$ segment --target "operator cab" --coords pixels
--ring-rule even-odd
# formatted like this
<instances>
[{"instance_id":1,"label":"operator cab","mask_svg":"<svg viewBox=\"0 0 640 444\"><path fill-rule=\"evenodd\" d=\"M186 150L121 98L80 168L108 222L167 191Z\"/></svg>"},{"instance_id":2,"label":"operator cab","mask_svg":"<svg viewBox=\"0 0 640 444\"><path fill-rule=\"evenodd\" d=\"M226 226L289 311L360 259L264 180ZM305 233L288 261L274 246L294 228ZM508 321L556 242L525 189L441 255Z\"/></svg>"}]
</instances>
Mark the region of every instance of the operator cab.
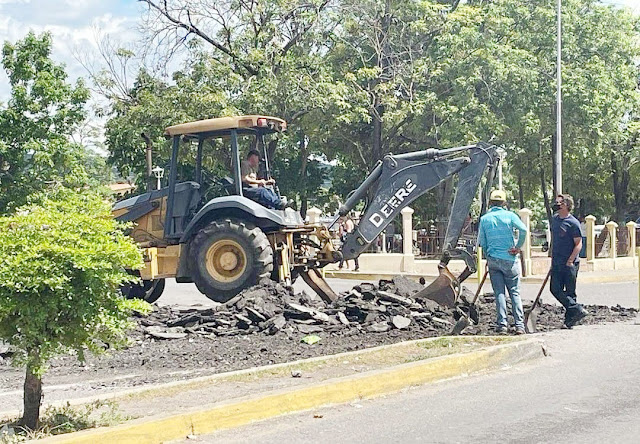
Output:
<instances>
[{"instance_id":1,"label":"operator cab","mask_svg":"<svg viewBox=\"0 0 640 444\"><path fill-rule=\"evenodd\" d=\"M205 205L213 199L224 195L229 199L238 200L237 196L244 196L240 168L242 161L250 150L257 150L260 154L259 178L268 178L271 174L269 160L275 150L277 139L273 136L286 130L287 123L280 118L258 115L245 115L210 119L174 125L165 129L164 136L172 141L168 177L168 186L117 202L113 208L114 214L120 221L138 221L137 226L133 233L135 241L157 245L172 243L171 239L177 240L184 234L188 225ZM282 219L282 224L290 225L292 221L290 213L286 219L283 211L268 209L270 218ZM296 217L294 223L303 223Z\"/></svg>"},{"instance_id":2,"label":"operator cab","mask_svg":"<svg viewBox=\"0 0 640 444\"><path fill-rule=\"evenodd\" d=\"M165 237L179 237L183 232L186 225L182 219L188 220L207 202L222 195L235 196L244 196L241 173L241 162L250 150L258 150L261 160L259 173L260 177L268 178L271 174L269 160L274 151L277 140L274 138L268 143L268 136L285 131L287 126L284 120L274 117L255 115L246 115L208 119L171 126L165 129L165 137L172 139L172 149L168 191L167 218L173 221L169 226L165 225ZM201 197L199 201L200 205L193 209L191 205L184 206L177 201L183 199L179 195L178 186L189 182Z\"/></svg>"},{"instance_id":3,"label":"operator cab","mask_svg":"<svg viewBox=\"0 0 640 444\"><path fill-rule=\"evenodd\" d=\"M194 165L194 181L204 187L209 175L217 175L216 181L229 195L242 195L242 187L240 173L240 164L247 152L252 149L258 150L261 158L260 172L264 175L270 175L269 158L275 148L275 138L270 144L266 144L266 138L270 135L286 131L286 122L280 118L254 115L227 117L210 119L176 125L166 128L165 137L173 139L173 145L179 144L180 155L176 157L175 162L179 165L185 163L184 156L192 156L186 162ZM191 146L185 151L182 147L186 144ZM170 164L174 165L173 157Z\"/></svg>"}]
</instances>

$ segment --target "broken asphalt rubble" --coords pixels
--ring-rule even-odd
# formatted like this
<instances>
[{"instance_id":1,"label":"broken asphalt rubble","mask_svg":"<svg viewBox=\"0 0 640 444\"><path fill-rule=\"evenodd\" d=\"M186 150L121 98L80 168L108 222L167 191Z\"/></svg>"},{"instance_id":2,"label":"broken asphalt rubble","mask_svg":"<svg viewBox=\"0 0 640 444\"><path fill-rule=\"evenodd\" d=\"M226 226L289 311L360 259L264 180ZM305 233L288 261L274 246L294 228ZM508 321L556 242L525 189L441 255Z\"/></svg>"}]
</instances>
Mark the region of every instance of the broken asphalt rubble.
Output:
<instances>
[{"instance_id":1,"label":"broken asphalt rubble","mask_svg":"<svg viewBox=\"0 0 640 444\"><path fill-rule=\"evenodd\" d=\"M362 283L341 294L337 301L328 305L316 296L303 292L295 294L293 289L265 278L257 285L245 290L227 302L216 307L200 310L194 309L180 310L167 307L159 307L147 317L140 317L139 322L145 334L156 339L180 339L192 334L212 338L216 337L255 334L273 335L279 333L306 335L349 335L363 333L383 333L393 330L418 329L425 332L425 336L449 335L455 322L454 310L445 308L428 299L416 300L411 297L424 286L403 276L397 276L390 280L381 280L378 284ZM468 326L462 334L492 334L494 314L493 296L489 294L479 299L478 307L481 315L481 324ZM632 316L636 310L613 307L591 306L592 321L610 320L611 314L615 318ZM560 318L561 308L543 304L538 319L541 332L550 328L551 321ZM463 297L470 299L470 292L463 287Z\"/></svg>"}]
</instances>

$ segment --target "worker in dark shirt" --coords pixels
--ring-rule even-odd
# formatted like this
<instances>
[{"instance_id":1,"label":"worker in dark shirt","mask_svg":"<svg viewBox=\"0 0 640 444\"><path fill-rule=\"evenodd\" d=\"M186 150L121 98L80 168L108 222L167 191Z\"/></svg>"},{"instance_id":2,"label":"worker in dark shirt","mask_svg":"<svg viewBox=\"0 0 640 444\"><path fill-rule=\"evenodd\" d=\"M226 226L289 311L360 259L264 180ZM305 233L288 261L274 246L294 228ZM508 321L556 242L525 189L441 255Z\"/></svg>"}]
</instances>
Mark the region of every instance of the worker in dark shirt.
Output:
<instances>
[{"instance_id":1,"label":"worker in dark shirt","mask_svg":"<svg viewBox=\"0 0 640 444\"><path fill-rule=\"evenodd\" d=\"M579 267L579 256L582 246L582 237L578 220L570 213L573 208L573 198L567 194L560 194L556 198L553 208L556 212L552 219L552 264L550 289L555 298L565 307L565 314L564 327L570 329L589 313L577 302L576 284Z\"/></svg>"}]
</instances>

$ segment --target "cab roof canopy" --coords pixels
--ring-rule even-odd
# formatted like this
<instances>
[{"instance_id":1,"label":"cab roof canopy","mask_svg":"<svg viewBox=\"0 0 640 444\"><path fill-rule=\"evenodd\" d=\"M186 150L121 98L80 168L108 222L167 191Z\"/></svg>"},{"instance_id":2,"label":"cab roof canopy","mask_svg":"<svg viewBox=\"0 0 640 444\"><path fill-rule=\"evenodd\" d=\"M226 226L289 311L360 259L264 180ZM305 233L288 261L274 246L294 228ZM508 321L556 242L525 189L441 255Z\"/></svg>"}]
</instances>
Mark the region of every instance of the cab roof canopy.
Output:
<instances>
[{"instance_id":1,"label":"cab roof canopy","mask_svg":"<svg viewBox=\"0 0 640 444\"><path fill-rule=\"evenodd\" d=\"M286 130L286 122L282 119L275 117L256 115L245 115L243 116L236 116L215 118L186 123L171 126L166 128L164 133L167 137L187 135L195 135L220 131L227 131L233 129L261 129L270 132L281 132Z\"/></svg>"}]
</instances>

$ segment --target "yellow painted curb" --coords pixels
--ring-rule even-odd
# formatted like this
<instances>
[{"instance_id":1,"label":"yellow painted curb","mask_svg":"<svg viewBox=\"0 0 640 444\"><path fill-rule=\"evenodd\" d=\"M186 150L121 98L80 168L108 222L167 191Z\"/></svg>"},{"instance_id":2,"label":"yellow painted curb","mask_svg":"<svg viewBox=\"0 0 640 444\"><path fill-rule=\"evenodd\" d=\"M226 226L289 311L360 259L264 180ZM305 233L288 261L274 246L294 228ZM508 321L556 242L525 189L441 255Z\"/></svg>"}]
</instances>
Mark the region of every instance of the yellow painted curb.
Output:
<instances>
[{"instance_id":1,"label":"yellow painted curb","mask_svg":"<svg viewBox=\"0 0 640 444\"><path fill-rule=\"evenodd\" d=\"M490 347L471 352L440 357L332 380L313 385L272 392L256 397L233 401L197 411L170 416L145 418L114 427L97 429L49 438L41 441L55 443L105 443L131 444L156 443L183 438L190 434L207 434L218 430L238 427L254 421L262 420L284 414L316 408L324 405L344 403L364 398L369 398L395 392L407 387L499 368L543 356L541 339L532 339L508 344Z\"/></svg>"}]
</instances>

